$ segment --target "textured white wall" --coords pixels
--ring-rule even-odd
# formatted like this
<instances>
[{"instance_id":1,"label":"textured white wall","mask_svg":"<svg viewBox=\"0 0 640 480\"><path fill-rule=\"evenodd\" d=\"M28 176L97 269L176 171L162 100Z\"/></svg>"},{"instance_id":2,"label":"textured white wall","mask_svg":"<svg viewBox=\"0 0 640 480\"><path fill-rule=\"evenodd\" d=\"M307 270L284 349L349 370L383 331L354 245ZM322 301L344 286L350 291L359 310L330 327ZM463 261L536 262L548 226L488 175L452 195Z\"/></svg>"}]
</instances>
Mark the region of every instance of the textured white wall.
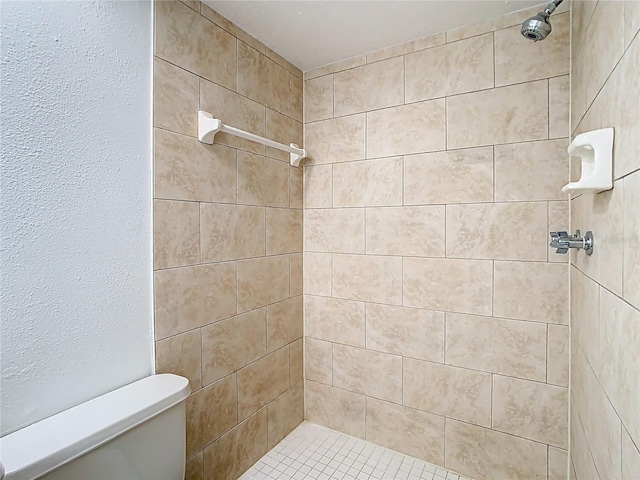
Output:
<instances>
[{"instance_id":1,"label":"textured white wall","mask_svg":"<svg viewBox=\"0 0 640 480\"><path fill-rule=\"evenodd\" d=\"M1 118L2 122L0 288L1 431L3 435L152 373L151 52L152 6L150 2L106 1L95 3L71 1L41 2L1 1Z\"/></svg>"}]
</instances>

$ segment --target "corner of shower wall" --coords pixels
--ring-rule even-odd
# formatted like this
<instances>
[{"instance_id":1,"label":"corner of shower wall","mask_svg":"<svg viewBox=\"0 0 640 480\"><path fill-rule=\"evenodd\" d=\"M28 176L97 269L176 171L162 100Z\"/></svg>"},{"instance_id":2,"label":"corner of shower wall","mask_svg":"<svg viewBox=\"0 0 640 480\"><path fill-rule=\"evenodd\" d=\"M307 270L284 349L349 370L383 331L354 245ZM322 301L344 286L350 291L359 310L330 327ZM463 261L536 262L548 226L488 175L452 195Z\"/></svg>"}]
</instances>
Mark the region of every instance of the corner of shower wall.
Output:
<instances>
[{"instance_id":1,"label":"corner of shower wall","mask_svg":"<svg viewBox=\"0 0 640 480\"><path fill-rule=\"evenodd\" d=\"M197 113L200 108L213 113L225 122L255 134L302 144L302 72L199 1L155 1L154 102L154 275L156 371L181 374L190 380L192 393L187 402L187 479L236 479L303 420L302 343L302 171L289 166L287 154L235 137L219 134L214 145L205 145L197 140Z\"/></svg>"}]
</instances>

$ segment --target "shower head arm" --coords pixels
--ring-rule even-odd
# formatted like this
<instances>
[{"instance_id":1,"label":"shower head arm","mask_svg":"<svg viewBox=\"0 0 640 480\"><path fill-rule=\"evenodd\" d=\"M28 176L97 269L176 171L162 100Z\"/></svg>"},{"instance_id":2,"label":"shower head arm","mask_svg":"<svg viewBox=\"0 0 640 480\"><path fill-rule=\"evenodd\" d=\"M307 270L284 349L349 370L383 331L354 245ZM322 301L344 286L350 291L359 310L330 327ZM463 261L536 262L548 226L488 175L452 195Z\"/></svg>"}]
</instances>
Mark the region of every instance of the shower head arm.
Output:
<instances>
[{"instance_id":1,"label":"shower head arm","mask_svg":"<svg viewBox=\"0 0 640 480\"><path fill-rule=\"evenodd\" d=\"M541 14L546 14L546 17L550 16L555 10L562 2L564 0L555 0L551 2L550 2L545 9Z\"/></svg>"}]
</instances>

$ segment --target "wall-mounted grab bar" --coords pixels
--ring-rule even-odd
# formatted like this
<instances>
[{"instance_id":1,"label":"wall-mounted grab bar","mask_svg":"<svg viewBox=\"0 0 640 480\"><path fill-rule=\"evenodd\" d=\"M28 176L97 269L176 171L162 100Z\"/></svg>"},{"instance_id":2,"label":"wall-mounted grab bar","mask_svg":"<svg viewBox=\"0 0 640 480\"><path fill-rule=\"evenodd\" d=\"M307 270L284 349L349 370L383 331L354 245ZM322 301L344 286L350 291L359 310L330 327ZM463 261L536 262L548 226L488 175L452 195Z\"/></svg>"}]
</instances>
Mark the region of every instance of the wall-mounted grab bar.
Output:
<instances>
[{"instance_id":1,"label":"wall-mounted grab bar","mask_svg":"<svg viewBox=\"0 0 640 480\"><path fill-rule=\"evenodd\" d=\"M270 147L289 152L290 154L290 164L297 167L302 159L306 158L306 150L300 148L295 144L286 145L224 124L220 119L215 119L212 114L204 111L198 111L198 138L200 142L213 145L216 133L221 132L229 134L250 140Z\"/></svg>"}]
</instances>

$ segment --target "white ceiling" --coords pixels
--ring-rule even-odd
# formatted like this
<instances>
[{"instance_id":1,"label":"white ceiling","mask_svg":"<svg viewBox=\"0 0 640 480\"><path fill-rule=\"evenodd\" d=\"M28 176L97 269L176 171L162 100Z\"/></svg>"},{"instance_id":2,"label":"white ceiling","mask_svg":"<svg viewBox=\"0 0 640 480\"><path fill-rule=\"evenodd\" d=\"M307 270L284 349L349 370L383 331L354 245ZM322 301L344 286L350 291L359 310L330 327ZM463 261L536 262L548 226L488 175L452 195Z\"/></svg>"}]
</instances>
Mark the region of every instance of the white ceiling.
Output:
<instances>
[{"instance_id":1,"label":"white ceiling","mask_svg":"<svg viewBox=\"0 0 640 480\"><path fill-rule=\"evenodd\" d=\"M472 24L539 4L541 0L450 0L446 1L426 0L355 0L203 0L211 7L304 71L364 53L444 31L460 26Z\"/></svg>"}]
</instances>

